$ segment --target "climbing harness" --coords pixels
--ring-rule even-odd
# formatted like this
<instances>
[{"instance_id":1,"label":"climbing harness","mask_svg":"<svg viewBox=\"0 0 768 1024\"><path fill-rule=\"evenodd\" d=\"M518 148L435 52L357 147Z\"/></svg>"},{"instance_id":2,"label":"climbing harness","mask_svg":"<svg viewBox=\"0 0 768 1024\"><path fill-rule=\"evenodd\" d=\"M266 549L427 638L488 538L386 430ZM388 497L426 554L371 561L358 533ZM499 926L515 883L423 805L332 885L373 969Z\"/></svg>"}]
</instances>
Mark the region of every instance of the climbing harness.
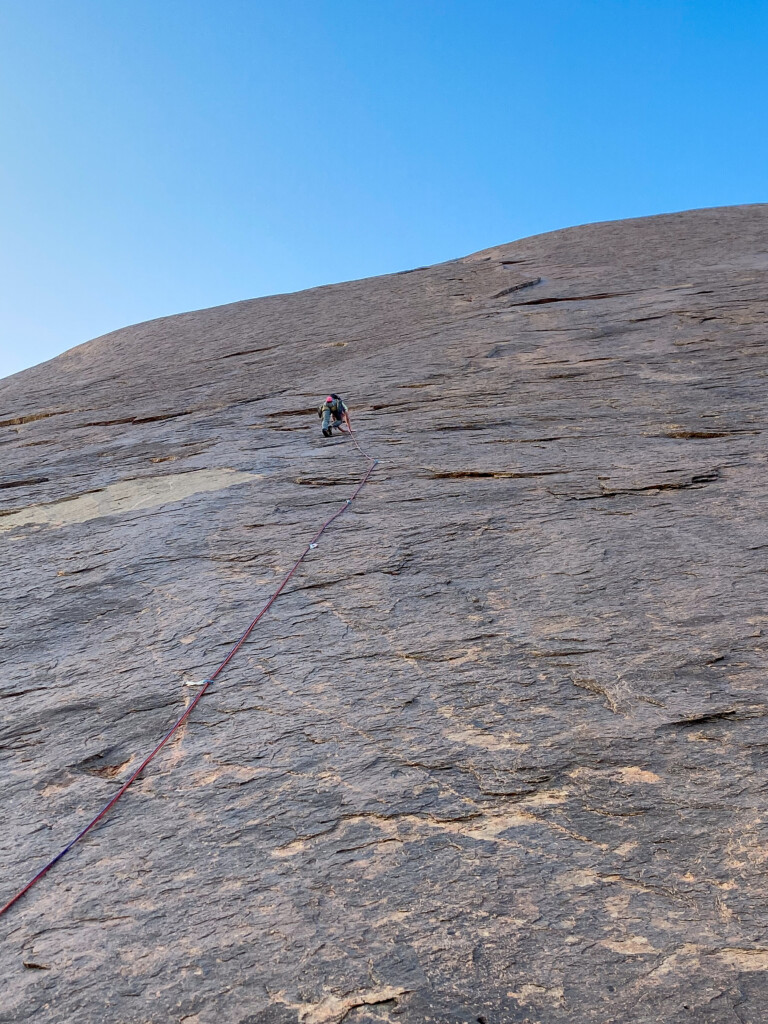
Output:
<instances>
[{"instance_id":1,"label":"climbing harness","mask_svg":"<svg viewBox=\"0 0 768 1024\"><path fill-rule=\"evenodd\" d=\"M348 433L360 453L369 463L368 468L350 497L345 499L340 507L321 525L272 595L212 673L200 682L190 685L199 685L200 689L190 704L160 741L95 817L85 825L69 843L34 875L19 891L0 908L0 917L6 912L85 836L89 833L120 799L132 784L189 717L208 689L229 664L251 634L256 626L275 602L309 553L316 548L320 539L327 529L348 509L367 483L379 461L364 451L353 432L349 418L345 412L344 419L348 429L342 433Z\"/></svg>"}]
</instances>

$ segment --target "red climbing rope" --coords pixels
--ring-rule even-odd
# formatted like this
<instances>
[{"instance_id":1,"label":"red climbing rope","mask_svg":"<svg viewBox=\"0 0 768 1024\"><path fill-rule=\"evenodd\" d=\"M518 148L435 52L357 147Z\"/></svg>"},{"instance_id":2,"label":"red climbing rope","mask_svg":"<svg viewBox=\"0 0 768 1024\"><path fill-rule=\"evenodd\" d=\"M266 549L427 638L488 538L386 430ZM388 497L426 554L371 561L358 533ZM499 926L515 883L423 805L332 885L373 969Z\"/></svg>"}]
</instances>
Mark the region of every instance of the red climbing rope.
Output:
<instances>
[{"instance_id":1,"label":"red climbing rope","mask_svg":"<svg viewBox=\"0 0 768 1024\"><path fill-rule=\"evenodd\" d=\"M246 641L256 626L277 599L311 550L315 547L327 528L347 510L362 490L379 462L363 450L353 433L349 417L345 415L348 432L358 450L370 464L351 496L345 500L341 507L321 525L272 595L214 671L202 681L200 689L194 699L165 735L95 817L88 822L75 837L10 899L0 909L0 917L8 910L29 890L90 831L94 828L116 803L188 718L209 687L223 671Z\"/></svg>"},{"instance_id":2,"label":"red climbing rope","mask_svg":"<svg viewBox=\"0 0 768 1024\"><path fill-rule=\"evenodd\" d=\"M348 412L344 411L343 419L347 427L348 432L359 452L367 459L375 465L377 461L362 449L352 429L351 423ZM342 428L339 428L345 433Z\"/></svg>"}]
</instances>

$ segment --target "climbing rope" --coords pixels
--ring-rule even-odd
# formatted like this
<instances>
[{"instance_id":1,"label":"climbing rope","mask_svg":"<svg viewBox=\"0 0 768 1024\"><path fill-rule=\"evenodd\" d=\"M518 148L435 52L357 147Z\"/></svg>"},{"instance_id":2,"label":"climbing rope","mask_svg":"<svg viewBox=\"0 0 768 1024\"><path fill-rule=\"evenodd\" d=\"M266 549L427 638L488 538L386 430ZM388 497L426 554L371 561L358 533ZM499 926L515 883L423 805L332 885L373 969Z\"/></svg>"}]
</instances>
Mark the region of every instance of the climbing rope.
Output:
<instances>
[{"instance_id":1,"label":"climbing rope","mask_svg":"<svg viewBox=\"0 0 768 1024\"><path fill-rule=\"evenodd\" d=\"M111 809L189 717L208 689L229 664L249 637L256 626L275 602L307 556L315 547L324 533L351 505L365 486L378 463L377 459L366 453L360 445L352 429L349 417L345 414L346 431L353 441L358 450L369 463L367 470L352 494L319 528L268 600L213 672L201 682L200 689L194 699L159 742L101 810L77 834L69 843L46 864L9 900L0 909L0 917L7 911L60 861L80 840L86 836Z\"/></svg>"}]
</instances>

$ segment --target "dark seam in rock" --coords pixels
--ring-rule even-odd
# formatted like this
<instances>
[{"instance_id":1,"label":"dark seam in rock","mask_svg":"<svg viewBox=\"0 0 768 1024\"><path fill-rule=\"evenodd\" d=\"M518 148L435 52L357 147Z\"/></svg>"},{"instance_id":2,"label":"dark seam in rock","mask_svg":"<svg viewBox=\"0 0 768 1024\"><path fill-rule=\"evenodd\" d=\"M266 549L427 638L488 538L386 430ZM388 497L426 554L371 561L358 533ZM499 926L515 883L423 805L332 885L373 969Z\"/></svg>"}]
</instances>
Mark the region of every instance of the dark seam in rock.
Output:
<instances>
[{"instance_id":1,"label":"dark seam in rock","mask_svg":"<svg viewBox=\"0 0 768 1024\"><path fill-rule=\"evenodd\" d=\"M502 290L490 297L493 299L497 299L516 292L525 289L541 284L544 278L538 277L537 278L518 284L509 287Z\"/></svg>"}]
</instances>

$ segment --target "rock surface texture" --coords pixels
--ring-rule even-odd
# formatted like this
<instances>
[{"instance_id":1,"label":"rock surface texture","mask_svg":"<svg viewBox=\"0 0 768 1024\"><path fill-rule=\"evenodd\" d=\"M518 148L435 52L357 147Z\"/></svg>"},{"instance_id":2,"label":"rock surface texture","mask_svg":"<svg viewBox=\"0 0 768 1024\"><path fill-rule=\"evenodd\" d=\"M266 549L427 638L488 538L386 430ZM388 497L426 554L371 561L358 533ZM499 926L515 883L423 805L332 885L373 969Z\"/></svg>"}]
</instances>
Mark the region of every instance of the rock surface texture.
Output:
<instances>
[{"instance_id":1,"label":"rock surface texture","mask_svg":"<svg viewBox=\"0 0 768 1024\"><path fill-rule=\"evenodd\" d=\"M321 438L315 406L331 388L347 398L359 438L382 462L351 510L337 521L185 726L101 824L0 921L0 1021L241 1024L646 1024L759 1024L768 1020L768 730L765 413L768 406L768 206L746 206L587 226L516 242L432 268L170 317L118 331L0 383L0 540L3 602L0 695L1 904L105 803L190 701L197 681L216 666L321 523L354 488L366 465L349 440Z\"/></svg>"}]
</instances>

